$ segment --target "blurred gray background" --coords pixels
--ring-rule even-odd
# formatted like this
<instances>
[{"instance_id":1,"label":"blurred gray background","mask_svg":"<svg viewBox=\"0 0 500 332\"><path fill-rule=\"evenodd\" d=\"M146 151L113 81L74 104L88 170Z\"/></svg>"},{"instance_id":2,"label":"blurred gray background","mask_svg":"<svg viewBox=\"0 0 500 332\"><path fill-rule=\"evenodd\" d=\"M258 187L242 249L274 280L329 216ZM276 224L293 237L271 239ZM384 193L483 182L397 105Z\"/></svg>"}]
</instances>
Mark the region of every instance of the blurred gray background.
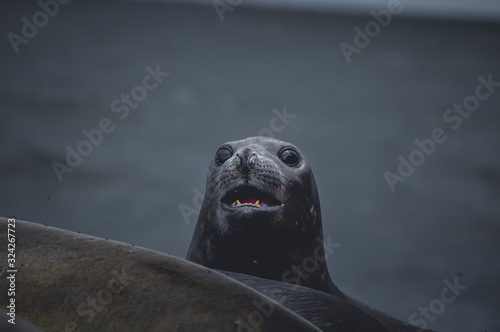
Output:
<instances>
[{"instance_id":1,"label":"blurred gray background","mask_svg":"<svg viewBox=\"0 0 500 332\"><path fill-rule=\"evenodd\" d=\"M26 220L124 242L184 257L196 222L195 214L184 219L179 207L197 209L197 191L203 191L207 166L220 143L265 133L296 144L311 162L321 197L325 235L341 245L327 261L335 283L347 293L402 320L440 296L445 281L460 275L459 282L469 287L428 326L439 331L500 331L500 87L454 131L442 118L446 110L475 92L479 75L500 82L500 6L497 1L420 3L400 1L403 10L347 63L339 44L354 43L355 27L362 29L371 21L370 11L387 8L387 1L363 1L349 5L317 1L308 6L297 6L297 1L281 1L260 7L259 2L248 0L226 12L222 22L211 1L170 2L70 1L15 52L7 36L10 31L21 36L24 15L30 22L41 7L34 1L2 1L0 5L1 50L0 83L0 215ZM392 193L384 178L384 171L397 172L399 154L406 158L416 147L414 140L429 138L434 128L442 128L448 138ZM66 160L66 145L75 148L85 137L81 131L97 128L102 118L110 118L115 127L71 173L65 173L60 183L51 165ZM143 82L147 66L156 67L171 74L145 97L122 121L110 104ZM271 131L270 121L284 109L296 116L277 131Z\"/></svg>"}]
</instances>

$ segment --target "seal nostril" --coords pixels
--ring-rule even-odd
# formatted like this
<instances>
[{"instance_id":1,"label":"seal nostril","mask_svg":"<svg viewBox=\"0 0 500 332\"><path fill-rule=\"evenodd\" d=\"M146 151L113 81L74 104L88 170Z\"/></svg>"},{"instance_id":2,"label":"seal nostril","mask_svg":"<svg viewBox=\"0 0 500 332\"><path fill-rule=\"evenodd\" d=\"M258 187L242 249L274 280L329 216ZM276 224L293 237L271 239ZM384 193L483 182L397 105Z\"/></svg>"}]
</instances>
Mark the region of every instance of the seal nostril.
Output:
<instances>
[{"instance_id":1,"label":"seal nostril","mask_svg":"<svg viewBox=\"0 0 500 332\"><path fill-rule=\"evenodd\" d=\"M251 151L245 150L242 152L236 153L237 159L237 166L240 171L244 173L249 173L251 168L254 168L256 164L257 155Z\"/></svg>"},{"instance_id":2,"label":"seal nostril","mask_svg":"<svg viewBox=\"0 0 500 332\"><path fill-rule=\"evenodd\" d=\"M255 165L256 158L256 154L254 153L252 153L248 158L248 165L252 165L251 166ZM260 165L260 163L257 164Z\"/></svg>"}]
</instances>

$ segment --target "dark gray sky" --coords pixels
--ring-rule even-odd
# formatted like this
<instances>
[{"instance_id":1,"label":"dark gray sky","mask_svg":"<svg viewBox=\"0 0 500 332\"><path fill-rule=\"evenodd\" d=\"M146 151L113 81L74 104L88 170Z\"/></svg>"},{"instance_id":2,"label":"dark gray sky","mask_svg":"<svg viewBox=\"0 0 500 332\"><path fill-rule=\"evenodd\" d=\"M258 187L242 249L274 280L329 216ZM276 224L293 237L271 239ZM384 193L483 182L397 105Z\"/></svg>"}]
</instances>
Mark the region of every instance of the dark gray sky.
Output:
<instances>
[{"instance_id":1,"label":"dark gray sky","mask_svg":"<svg viewBox=\"0 0 500 332\"><path fill-rule=\"evenodd\" d=\"M429 17L477 19L500 20L500 3L496 0L444 0L440 1L428 0L420 0L416 1L408 0L401 0L400 3L405 7L403 15ZM244 5L279 8L286 9L309 10L332 11L348 11L361 14L365 14L374 9L386 8L389 1L385 0L278 0L242 0L241 4ZM148 1L171 2L177 1L212 5L215 0L128 0L131 1Z\"/></svg>"}]
</instances>

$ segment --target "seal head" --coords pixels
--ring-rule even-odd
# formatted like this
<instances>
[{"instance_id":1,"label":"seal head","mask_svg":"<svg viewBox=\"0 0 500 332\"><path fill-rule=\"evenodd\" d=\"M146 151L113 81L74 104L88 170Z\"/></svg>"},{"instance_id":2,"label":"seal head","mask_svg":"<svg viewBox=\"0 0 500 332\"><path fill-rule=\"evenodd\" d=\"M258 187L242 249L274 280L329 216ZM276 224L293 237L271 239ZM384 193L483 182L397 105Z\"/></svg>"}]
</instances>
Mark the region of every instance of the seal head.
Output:
<instances>
[{"instance_id":1,"label":"seal head","mask_svg":"<svg viewBox=\"0 0 500 332\"><path fill-rule=\"evenodd\" d=\"M308 162L300 151L295 145L274 139L263 137L252 137L247 139L225 143L219 147L209 167L203 203L190 247L186 259L211 268L242 273L268 279L298 284L344 297L330 279L324 255L320 204L314 177Z\"/></svg>"}]
</instances>

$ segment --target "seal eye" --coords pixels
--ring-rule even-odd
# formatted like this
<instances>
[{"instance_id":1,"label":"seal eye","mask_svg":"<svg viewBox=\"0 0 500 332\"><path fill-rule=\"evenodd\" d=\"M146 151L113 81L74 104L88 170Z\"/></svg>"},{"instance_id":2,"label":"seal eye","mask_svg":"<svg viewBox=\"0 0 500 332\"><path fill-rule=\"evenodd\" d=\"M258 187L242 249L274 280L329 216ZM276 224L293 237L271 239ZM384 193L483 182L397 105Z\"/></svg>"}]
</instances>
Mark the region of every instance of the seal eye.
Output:
<instances>
[{"instance_id":1,"label":"seal eye","mask_svg":"<svg viewBox=\"0 0 500 332\"><path fill-rule=\"evenodd\" d=\"M218 150L216 154L215 159L216 164L220 166L227 160L232 156L232 152L229 148L225 147L223 147Z\"/></svg>"},{"instance_id":2,"label":"seal eye","mask_svg":"<svg viewBox=\"0 0 500 332\"><path fill-rule=\"evenodd\" d=\"M289 148L288 148L279 152L278 157L287 165L291 167L295 166L299 163L300 159L298 152L293 149Z\"/></svg>"}]
</instances>

